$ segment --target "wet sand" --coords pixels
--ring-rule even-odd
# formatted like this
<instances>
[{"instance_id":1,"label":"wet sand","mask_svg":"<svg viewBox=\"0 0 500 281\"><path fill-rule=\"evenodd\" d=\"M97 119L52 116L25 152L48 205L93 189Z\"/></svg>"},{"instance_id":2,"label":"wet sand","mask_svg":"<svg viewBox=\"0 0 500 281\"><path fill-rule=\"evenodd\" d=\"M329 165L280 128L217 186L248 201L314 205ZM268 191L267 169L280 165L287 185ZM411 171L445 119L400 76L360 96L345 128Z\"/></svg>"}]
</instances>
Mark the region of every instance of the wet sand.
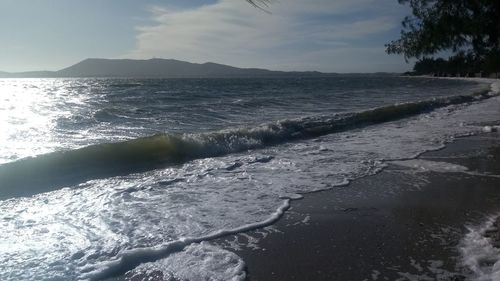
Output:
<instances>
[{"instance_id":1,"label":"wet sand","mask_svg":"<svg viewBox=\"0 0 500 281\"><path fill-rule=\"evenodd\" d=\"M249 280L338 280L342 281L355 280L470 280L470 272L461 265L459 246L461 240L467 232L467 225L481 223L488 215L500 212L500 178L493 176L500 174L500 133L490 133L458 140L439 151L425 153L418 159L429 161L445 162L467 167L468 171L439 172L391 164L381 173L354 181L349 185L311 194L306 194L302 200L293 201L291 207L277 223L269 227L212 241L232 251L245 260Z\"/></svg>"}]
</instances>

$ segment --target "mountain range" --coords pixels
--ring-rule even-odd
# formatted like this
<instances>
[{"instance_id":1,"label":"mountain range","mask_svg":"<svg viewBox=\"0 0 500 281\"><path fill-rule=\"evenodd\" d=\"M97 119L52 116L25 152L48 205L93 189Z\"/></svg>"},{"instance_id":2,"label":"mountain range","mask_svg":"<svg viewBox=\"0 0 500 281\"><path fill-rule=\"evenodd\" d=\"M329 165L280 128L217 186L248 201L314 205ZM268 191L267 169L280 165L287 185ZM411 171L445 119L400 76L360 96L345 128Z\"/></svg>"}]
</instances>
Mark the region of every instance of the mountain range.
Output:
<instances>
[{"instance_id":1,"label":"mountain range","mask_svg":"<svg viewBox=\"0 0 500 281\"><path fill-rule=\"evenodd\" d=\"M46 78L53 77L57 78L68 77L124 77L147 78L216 78L261 77L314 76L330 76L334 73L323 73L314 71L306 72L296 72L276 71L254 68L239 68L231 66L209 62L200 64L170 59L161 59L157 58L146 60L118 59L102 59L90 58L82 61L69 67L56 71L37 71L10 73L8 72L0 72L0 78Z\"/></svg>"}]
</instances>

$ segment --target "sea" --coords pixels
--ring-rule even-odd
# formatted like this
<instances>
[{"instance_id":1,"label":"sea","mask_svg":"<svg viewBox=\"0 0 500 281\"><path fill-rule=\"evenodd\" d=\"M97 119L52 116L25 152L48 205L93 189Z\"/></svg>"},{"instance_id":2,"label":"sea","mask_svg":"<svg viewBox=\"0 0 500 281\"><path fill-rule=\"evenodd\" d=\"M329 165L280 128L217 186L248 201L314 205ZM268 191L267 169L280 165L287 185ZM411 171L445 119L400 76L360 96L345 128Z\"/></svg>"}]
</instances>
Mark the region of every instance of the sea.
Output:
<instances>
[{"instance_id":1,"label":"sea","mask_svg":"<svg viewBox=\"0 0 500 281\"><path fill-rule=\"evenodd\" d=\"M456 138L481 132L486 123L500 120L498 89L486 81L374 75L338 75L330 77L251 78L231 79L136 79L108 78L0 79L0 280L104 280L118 276L131 280L246 280L245 263L238 255L213 243L213 239L271 225L278 220L294 201L315 191L339 188L354 180L381 172L389 161L412 159L427 151L439 149Z\"/></svg>"}]
</instances>

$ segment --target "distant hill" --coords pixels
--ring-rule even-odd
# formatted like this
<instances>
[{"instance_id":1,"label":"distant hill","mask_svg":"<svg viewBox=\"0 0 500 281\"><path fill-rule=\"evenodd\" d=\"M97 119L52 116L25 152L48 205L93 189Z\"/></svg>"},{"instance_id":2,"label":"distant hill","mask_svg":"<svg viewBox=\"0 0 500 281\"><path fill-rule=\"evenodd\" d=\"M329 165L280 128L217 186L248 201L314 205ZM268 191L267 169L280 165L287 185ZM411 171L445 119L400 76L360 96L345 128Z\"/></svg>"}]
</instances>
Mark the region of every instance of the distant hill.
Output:
<instances>
[{"instance_id":1,"label":"distant hill","mask_svg":"<svg viewBox=\"0 0 500 281\"><path fill-rule=\"evenodd\" d=\"M120 59L86 59L76 64L58 71L41 71L17 73L12 73L0 72L0 77L125 77L148 78L220 78L243 77L268 77L305 76L330 76L333 75L319 72L295 72L273 71L264 69L250 68L239 68L210 62L201 64L169 59L156 59L142 60Z\"/></svg>"},{"instance_id":2,"label":"distant hill","mask_svg":"<svg viewBox=\"0 0 500 281\"><path fill-rule=\"evenodd\" d=\"M55 73L57 72L49 71L30 71L28 72L20 72L14 73L4 72L0 72L0 78L44 78L57 77Z\"/></svg>"}]
</instances>

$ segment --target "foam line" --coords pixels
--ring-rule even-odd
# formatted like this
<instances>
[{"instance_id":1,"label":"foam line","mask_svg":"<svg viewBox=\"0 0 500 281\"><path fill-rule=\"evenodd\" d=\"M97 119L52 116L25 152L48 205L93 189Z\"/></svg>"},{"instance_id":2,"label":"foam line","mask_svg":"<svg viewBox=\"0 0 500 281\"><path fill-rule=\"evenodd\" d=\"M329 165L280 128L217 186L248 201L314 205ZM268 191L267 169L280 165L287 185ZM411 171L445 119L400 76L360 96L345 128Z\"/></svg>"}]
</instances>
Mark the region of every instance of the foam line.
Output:
<instances>
[{"instance_id":1,"label":"foam line","mask_svg":"<svg viewBox=\"0 0 500 281\"><path fill-rule=\"evenodd\" d=\"M229 235L244 232L271 225L281 218L284 213L290 206L291 199L285 199L280 207L267 219L263 221L251 224L247 224L233 229L220 230L207 235L206 236L185 238L159 246L129 250L123 252L118 259L104 263L100 268L91 268L83 269L87 273L82 274L82 278L87 280L94 281L101 280L118 275L123 274L143 263L155 261L176 252L182 251L187 246L194 243L198 243L215 239Z\"/></svg>"}]
</instances>

